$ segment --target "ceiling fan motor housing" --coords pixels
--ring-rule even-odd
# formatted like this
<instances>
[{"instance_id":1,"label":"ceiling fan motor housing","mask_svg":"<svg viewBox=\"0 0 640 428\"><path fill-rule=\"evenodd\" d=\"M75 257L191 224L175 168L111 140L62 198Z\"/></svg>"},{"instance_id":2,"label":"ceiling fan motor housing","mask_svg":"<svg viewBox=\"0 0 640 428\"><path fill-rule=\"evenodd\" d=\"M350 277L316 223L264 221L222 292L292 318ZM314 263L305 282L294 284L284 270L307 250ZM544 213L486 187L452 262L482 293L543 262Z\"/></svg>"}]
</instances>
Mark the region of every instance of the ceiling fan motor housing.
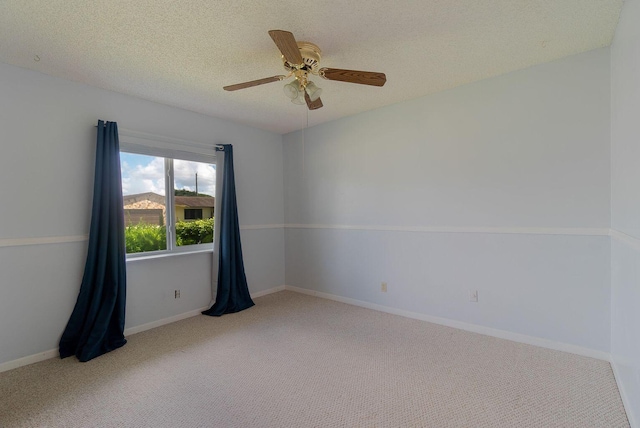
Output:
<instances>
[{"instance_id":1,"label":"ceiling fan motor housing","mask_svg":"<svg viewBox=\"0 0 640 428\"><path fill-rule=\"evenodd\" d=\"M318 46L310 42L298 41L297 44L303 59L303 64L302 69L313 74L317 74L321 57L321 51ZM299 65L290 63L282 57L285 70L290 71L290 72L299 69Z\"/></svg>"}]
</instances>

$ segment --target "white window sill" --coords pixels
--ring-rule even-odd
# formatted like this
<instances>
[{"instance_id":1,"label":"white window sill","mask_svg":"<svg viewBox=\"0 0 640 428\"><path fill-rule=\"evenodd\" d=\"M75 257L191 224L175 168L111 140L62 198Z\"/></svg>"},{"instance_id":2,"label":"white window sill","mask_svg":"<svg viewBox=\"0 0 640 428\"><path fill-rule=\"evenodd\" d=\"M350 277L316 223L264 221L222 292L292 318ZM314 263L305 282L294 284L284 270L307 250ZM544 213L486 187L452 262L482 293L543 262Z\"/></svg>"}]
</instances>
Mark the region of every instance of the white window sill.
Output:
<instances>
[{"instance_id":1,"label":"white window sill","mask_svg":"<svg viewBox=\"0 0 640 428\"><path fill-rule=\"evenodd\" d=\"M208 249L198 249L181 251L167 252L157 253L151 254L135 253L131 255L127 255L126 263L133 262L141 261L142 260L159 259L177 256L205 253L213 253L213 247Z\"/></svg>"}]
</instances>

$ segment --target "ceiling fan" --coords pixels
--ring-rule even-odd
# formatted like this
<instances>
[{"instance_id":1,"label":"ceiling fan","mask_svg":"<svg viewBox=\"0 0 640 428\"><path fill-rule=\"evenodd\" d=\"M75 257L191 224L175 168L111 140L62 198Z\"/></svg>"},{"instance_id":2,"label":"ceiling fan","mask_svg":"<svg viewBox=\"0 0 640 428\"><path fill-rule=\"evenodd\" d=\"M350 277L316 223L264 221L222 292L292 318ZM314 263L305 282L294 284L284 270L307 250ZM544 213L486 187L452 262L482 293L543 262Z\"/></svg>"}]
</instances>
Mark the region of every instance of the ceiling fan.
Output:
<instances>
[{"instance_id":1,"label":"ceiling fan","mask_svg":"<svg viewBox=\"0 0 640 428\"><path fill-rule=\"evenodd\" d=\"M386 83L386 77L384 73L328 68L318 68L321 57L321 52L318 46L309 42L296 42L295 38L291 32L280 30L270 30L269 34L282 54L283 66L288 73L284 75L279 75L223 87L227 91L233 91L273 82L281 81L293 76L294 80L284 86L285 94L296 104L306 104L311 111L323 107L320 97L322 90L309 79L309 75L316 75L328 80L341 81L382 87Z\"/></svg>"}]
</instances>

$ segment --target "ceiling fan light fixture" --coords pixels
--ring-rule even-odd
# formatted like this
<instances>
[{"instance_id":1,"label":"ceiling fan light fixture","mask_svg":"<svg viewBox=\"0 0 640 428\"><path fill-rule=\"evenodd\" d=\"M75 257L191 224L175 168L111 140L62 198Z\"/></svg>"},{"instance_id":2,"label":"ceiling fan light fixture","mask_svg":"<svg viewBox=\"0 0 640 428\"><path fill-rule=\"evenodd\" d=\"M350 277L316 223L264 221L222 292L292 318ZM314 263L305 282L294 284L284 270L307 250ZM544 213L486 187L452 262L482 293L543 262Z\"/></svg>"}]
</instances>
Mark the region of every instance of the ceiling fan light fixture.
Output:
<instances>
[{"instance_id":1,"label":"ceiling fan light fixture","mask_svg":"<svg viewBox=\"0 0 640 428\"><path fill-rule=\"evenodd\" d=\"M315 44L308 42L298 42L291 32L282 30L269 30L269 34L281 54L284 68L288 73L284 75L278 75L222 87L226 91L234 91L283 80L293 76L295 80L283 86L284 93L294 104L301 105L306 104L309 110L314 110L324 107L321 98L322 90L309 80L310 75L318 76L326 80L330 80L381 87L387 82L385 73L342 69L335 68L319 67L321 51Z\"/></svg>"},{"instance_id":2,"label":"ceiling fan light fixture","mask_svg":"<svg viewBox=\"0 0 640 428\"><path fill-rule=\"evenodd\" d=\"M299 97L300 93L298 81L296 80L295 80L285 85L283 89L286 96L292 100L294 100Z\"/></svg>"},{"instance_id":3,"label":"ceiling fan light fixture","mask_svg":"<svg viewBox=\"0 0 640 428\"><path fill-rule=\"evenodd\" d=\"M304 95L304 91L299 91L297 97L292 99L291 102L298 105L302 105L306 104L305 96Z\"/></svg>"},{"instance_id":4,"label":"ceiling fan light fixture","mask_svg":"<svg viewBox=\"0 0 640 428\"><path fill-rule=\"evenodd\" d=\"M318 87L311 81L310 80L307 84L305 89L309 97L312 102L316 101L320 97L322 93L322 89Z\"/></svg>"}]
</instances>

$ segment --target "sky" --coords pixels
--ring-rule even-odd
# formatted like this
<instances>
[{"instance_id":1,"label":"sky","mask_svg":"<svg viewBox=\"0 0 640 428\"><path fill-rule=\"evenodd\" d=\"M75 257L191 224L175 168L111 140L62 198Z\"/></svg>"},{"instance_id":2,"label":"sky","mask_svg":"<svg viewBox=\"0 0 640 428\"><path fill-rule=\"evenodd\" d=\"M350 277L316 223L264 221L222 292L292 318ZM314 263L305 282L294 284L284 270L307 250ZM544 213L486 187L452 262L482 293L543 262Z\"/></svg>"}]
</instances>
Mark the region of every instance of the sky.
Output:
<instances>
[{"instance_id":1,"label":"sky","mask_svg":"<svg viewBox=\"0 0 640 428\"><path fill-rule=\"evenodd\" d=\"M165 196L164 167L164 158L120 152L123 194L127 195L148 192L153 192ZM203 193L215 197L215 165L175 159L174 164L174 171L175 189L183 189L195 191L195 174L198 173L198 194Z\"/></svg>"}]
</instances>

